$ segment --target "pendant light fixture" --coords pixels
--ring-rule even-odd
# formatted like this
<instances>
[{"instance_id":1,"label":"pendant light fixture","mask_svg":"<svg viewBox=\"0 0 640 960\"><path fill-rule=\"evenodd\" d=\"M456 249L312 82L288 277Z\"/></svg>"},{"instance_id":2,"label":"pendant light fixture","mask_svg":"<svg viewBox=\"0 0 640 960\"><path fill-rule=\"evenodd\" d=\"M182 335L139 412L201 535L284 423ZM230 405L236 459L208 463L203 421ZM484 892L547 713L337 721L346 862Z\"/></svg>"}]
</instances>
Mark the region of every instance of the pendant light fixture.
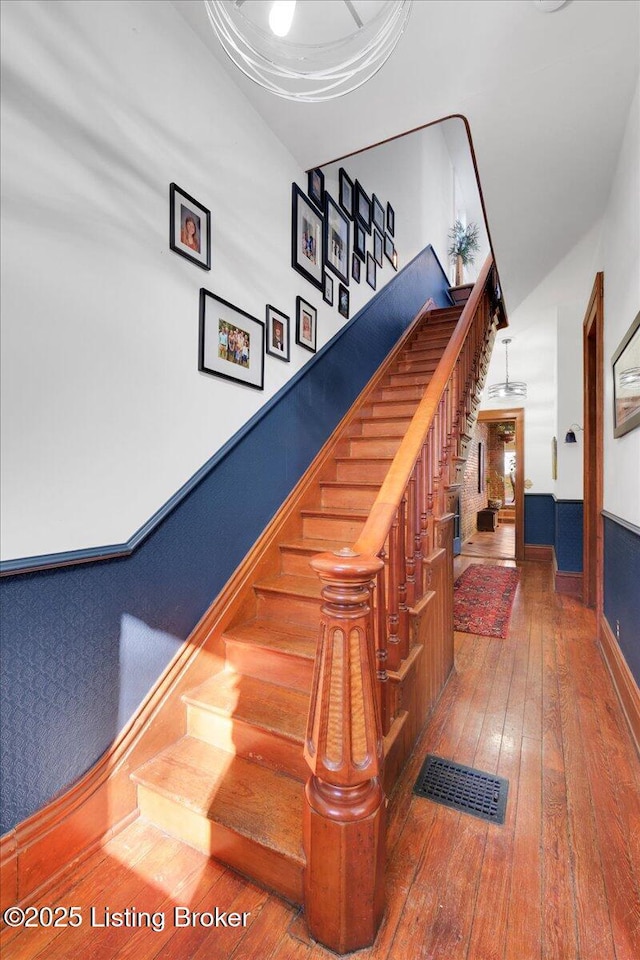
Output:
<instances>
[{"instance_id":1,"label":"pendant light fixture","mask_svg":"<svg viewBox=\"0 0 640 960\"><path fill-rule=\"evenodd\" d=\"M527 396L527 383L520 381L509 381L508 354L508 347L512 340L511 338L506 338L501 341L505 346L505 354L506 376L504 382L496 383L489 386L488 391L489 399L498 400L525 399Z\"/></svg>"},{"instance_id":2,"label":"pendant light fixture","mask_svg":"<svg viewBox=\"0 0 640 960\"><path fill-rule=\"evenodd\" d=\"M277 0L273 3L262 0L203 0L214 32L228 56L247 77L277 96L291 100L320 101L339 97L354 90L373 76L391 55L405 27L413 0L342 0Z\"/></svg>"}]
</instances>

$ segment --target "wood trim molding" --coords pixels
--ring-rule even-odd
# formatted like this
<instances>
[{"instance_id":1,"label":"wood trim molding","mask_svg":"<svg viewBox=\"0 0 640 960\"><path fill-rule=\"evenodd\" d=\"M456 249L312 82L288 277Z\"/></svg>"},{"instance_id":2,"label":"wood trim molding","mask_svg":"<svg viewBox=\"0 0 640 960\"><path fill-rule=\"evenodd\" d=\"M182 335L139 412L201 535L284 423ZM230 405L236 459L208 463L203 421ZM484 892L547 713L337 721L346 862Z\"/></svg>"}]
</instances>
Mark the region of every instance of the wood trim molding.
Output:
<instances>
[{"instance_id":1,"label":"wood trim molding","mask_svg":"<svg viewBox=\"0 0 640 960\"><path fill-rule=\"evenodd\" d=\"M600 646L603 657L609 671L623 712L638 754L640 755L640 691L621 651L615 636L604 614L600 620Z\"/></svg>"},{"instance_id":2,"label":"wood trim molding","mask_svg":"<svg viewBox=\"0 0 640 960\"><path fill-rule=\"evenodd\" d=\"M254 603L252 588L257 565L263 575L278 566L277 543L287 536L311 484L319 478L351 418L363 407L430 306L424 305L338 425L252 548L161 675L131 720L96 764L68 790L7 833L0 848L0 868L11 877L11 863L15 855L17 874L13 888L19 902L51 887L59 875L70 863L85 858L137 816L136 790L129 774L175 739L177 730L184 729L185 719L181 695L222 669L224 664L223 633L234 617Z\"/></svg>"},{"instance_id":3,"label":"wood trim molding","mask_svg":"<svg viewBox=\"0 0 640 960\"><path fill-rule=\"evenodd\" d=\"M528 561L546 561L544 562L554 561L555 553L553 545L525 544L524 553L524 559Z\"/></svg>"},{"instance_id":4,"label":"wood trim molding","mask_svg":"<svg viewBox=\"0 0 640 960\"><path fill-rule=\"evenodd\" d=\"M585 606L596 608L597 622L603 618L603 577L604 565L603 526L601 512L603 507L604 415L604 273L597 272L583 324L583 407L584 429L583 472L584 506L583 523L583 594Z\"/></svg>"},{"instance_id":5,"label":"wood trim molding","mask_svg":"<svg viewBox=\"0 0 640 960\"><path fill-rule=\"evenodd\" d=\"M574 572L559 571L555 571L555 592L559 594L569 595L581 601L583 590L583 574Z\"/></svg>"}]
</instances>

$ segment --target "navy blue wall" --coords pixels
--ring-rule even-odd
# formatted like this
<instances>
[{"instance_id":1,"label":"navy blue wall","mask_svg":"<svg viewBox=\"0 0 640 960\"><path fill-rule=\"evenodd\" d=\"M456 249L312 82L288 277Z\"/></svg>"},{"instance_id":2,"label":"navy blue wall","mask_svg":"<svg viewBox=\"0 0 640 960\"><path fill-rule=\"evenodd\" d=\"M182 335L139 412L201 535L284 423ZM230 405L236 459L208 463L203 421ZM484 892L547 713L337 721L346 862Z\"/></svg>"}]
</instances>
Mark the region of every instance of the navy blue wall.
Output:
<instances>
[{"instance_id":1,"label":"navy blue wall","mask_svg":"<svg viewBox=\"0 0 640 960\"><path fill-rule=\"evenodd\" d=\"M428 296L440 306L449 305L447 278L430 246L371 300L202 470L156 526L146 524L144 542L129 556L8 576L2 583L2 730L1 734L2 798L2 833L33 812L81 775L108 747L123 722L123 714L141 701L181 642L186 638ZM242 489L243 517L241 526L225 507Z\"/></svg>"},{"instance_id":2,"label":"navy blue wall","mask_svg":"<svg viewBox=\"0 0 640 960\"><path fill-rule=\"evenodd\" d=\"M640 686L640 531L607 514L603 519L604 527L604 613L613 634L618 636L619 646L636 681Z\"/></svg>"},{"instance_id":3,"label":"navy blue wall","mask_svg":"<svg viewBox=\"0 0 640 960\"><path fill-rule=\"evenodd\" d=\"M553 494L525 494L525 544L548 545L554 546L558 570L565 572L581 572L583 563L583 500L557 500Z\"/></svg>"}]
</instances>

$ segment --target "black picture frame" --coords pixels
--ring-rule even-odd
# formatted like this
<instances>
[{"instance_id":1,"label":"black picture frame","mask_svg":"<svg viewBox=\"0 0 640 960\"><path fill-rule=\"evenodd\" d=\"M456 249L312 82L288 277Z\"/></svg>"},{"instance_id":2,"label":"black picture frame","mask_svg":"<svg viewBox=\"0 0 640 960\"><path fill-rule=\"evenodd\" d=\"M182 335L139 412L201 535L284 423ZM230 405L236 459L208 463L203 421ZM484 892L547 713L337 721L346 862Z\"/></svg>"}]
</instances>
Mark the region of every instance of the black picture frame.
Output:
<instances>
[{"instance_id":1,"label":"black picture frame","mask_svg":"<svg viewBox=\"0 0 640 960\"><path fill-rule=\"evenodd\" d=\"M382 236L376 228L373 231L374 250L373 252L374 258L378 266L383 267L384 246Z\"/></svg>"},{"instance_id":2,"label":"black picture frame","mask_svg":"<svg viewBox=\"0 0 640 960\"><path fill-rule=\"evenodd\" d=\"M366 258L366 234L364 228L358 221L354 220L354 236L353 243L354 253L364 262Z\"/></svg>"},{"instance_id":3,"label":"black picture frame","mask_svg":"<svg viewBox=\"0 0 640 960\"><path fill-rule=\"evenodd\" d=\"M292 183L292 267L316 287L322 291L323 285L324 259L324 217L315 207L297 184Z\"/></svg>"},{"instance_id":4,"label":"black picture frame","mask_svg":"<svg viewBox=\"0 0 640 960\"><path fill-rule=\"evenodd\" d=\"M200 293L200 313L198 369L202 372L260 390L264 388L265 323L202 287Z\"/></svg>"},{"instance_id":5,"label":"black picture frame","mask_svg":"<svg viewBox=\"0 0 640 960\"><path fill-rule=\"evenodd\" d=\"M299 295L296 299L296 343L312 353L316 353L317 333L317 309L310 304Z\"/></svg>"},{"instance_id":6,"label":"black picture frame","mask_svg":"<svg viewBox=\"0 0 640 960\"><path fill-rule=\"evenodd\" d=\"M356 178L355 187L355 195L354 218L358 220L367 233L371 234L371 200L358 180Z\"/></svg>"},{"instance_id":7,"label":"black picture frame","mask_svg":"<svg viewBox=\"0 0 640 960\"><path fill-rule=\"evenodd\" d=\"M374 225L379 231L381 235L385 233L385 210L382 203L374 193L372 199L372 221Z\"/></svg>"},{"instance_id":8,"label":"black picture frame","mask_svg":"<svg viewBox=\"0 0 640 960\"><path fill-rule=\"evenodd\" d=\"M368 252L366 262L366 279L369 286L374 290L376 289L377 278L376 273L376 261L370 252Z\"/></svg>"},{"instance_id":9,"label":"black picture frame","mask_svg":"<svg viewBox=\"0 0 640 960\"><path fill-rule=\"evenodd\" d=\"M339 168L339 203L345 214L352 220L354 216L354 184L344 168Z\"/></svg>"},{"instance_id":10,"label":"black picture frame","mask_svg":"<svg viewBox=\"0 0 640 960\"><path fill-rule=\"evenodd\" d=\"M395 236L395 213L393 208L389 202L387 204L387 229L391 236Z\"/></svg>"},{"instance_id":11,"label":"black picture frame","mask_svg":"<svg viewBox=\"0 0 640 960\"><path fill-rule=\"evenodd\" d=\"M346 286L340 283L338 289L338 311L345 319L349 319L350 303L350 298L349 291Z\"/></svg>"},{"instance_id":12,"label":"black picture frame","mask_svg":"<svg viewBox=\"0 0 640 960\"><path fill-rule=\"evenodd\" d=\"M266 353L285 362L290 362L290 317L272 305L266 304Z\"/></svg>"},{"instance_id":13,"label":"black picture frame","mask_svg":"<svg viewBox=\"0 0 640 960\"><path fill-rule=\"evenodd\" d=\"M618 438L640 426L640 311L622 339L612 358L613 394L613 438Z\"/></svg>"},{"instance_id":14,"label":"black picture frame","mask_svg":"<svg viewBox=\"0 0 640 960\"><path fill-rule=\"evenodd\" d=\"M169 227L169 244L171 250L206 270L211 270L211 216L210 211L172 181L170 185L169 198L170 222Z\"/></svg>"},{"instance_id":15,"label":"black picture frame","mask_svg":"<svg viewBox=\"0 0 640 960\"><path fill-rule=\"evenodd\" d=\"M350 243L350 224L349 220L330 194L325 191L324 245L325 266L347 285L349 284Z\"/></svg>"},{"instance_id":16,"label":"black picture frame","mask_svg":"<svg viewBox=\"0 0 640 960\"><path fill-rule=\"evenodd\" d=\"M328 305L333 306L334 298L334 283L333 279L329 273L325 270L324 274L323 293L323 301L327 303Z\"/></svg>"},{"instance_id":17,"label":"black picture frame","mask_svg":"<svg viewBox=\"0 0 640 960\"><path fill-rule=\"evenodd\" d=\"M352 255L352 276L354 280L358 283L360 283L361 277L361 267L362 261L358 257L354 251Z\"/></svg>"},{"instance_id":18,"label":"black picture frame","mask_svg":"<svg viewBox=\"0 0 640 960\"><path fill-rule=\"evenodd\" d=\"M385 234L384 239L384 252L386 257L393 266L393 256L395 249L393 241L389 235L390 234Z\"/></svg>"},{"instance_id":19,"label":"black picture frame","mask_svg":"<svg viewBox=\"0 0 640 960\"><path fill-rule=\"evenodd\" d=\"M319 167L308 171L308 196L321 212L324 210L325 196L325 189L324 185L325 181L323 172Z\"/></svg>"}]
</instances>

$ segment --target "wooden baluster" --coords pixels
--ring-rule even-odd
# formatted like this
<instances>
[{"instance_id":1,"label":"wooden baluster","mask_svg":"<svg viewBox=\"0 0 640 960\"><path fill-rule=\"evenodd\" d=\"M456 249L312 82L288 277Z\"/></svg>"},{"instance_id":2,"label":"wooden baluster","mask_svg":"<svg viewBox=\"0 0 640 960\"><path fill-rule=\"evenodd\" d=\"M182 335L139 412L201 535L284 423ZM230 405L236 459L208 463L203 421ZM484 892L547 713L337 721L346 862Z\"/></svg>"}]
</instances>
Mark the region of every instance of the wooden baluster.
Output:
<instances>
[{"instance_id":1,"label":"wooden baluster","mask_svg":"<svg viewBox=\"0 0 640 960\"><path fill-rule=\"evenodd\" d=\"M414 604L423 596L423 560L422 547L423 529L422 525L423 483L423 461L421 452L415 466L414 501L413 506L414 520Z\"/></svg>"},{"instance_id":2,"label":"wooden baluster","mask_svg":"<svg viewBox=\"0 0 640 960\"><path fill-rule=\"evenodd\" d=\"M405 496L401 502L399 509L399 538L400 578L398 584L399 639L399 650L401 660L407 657L409 649L409 623L407 599L406 569L405 565L406 549L406 527L407 501Z\"/></svg>"},{"instance_id":3,"label":"wooden baluster","mask_svg":"<svg viewBox=\"0 0 640 960\"><path fill-rule=\"evenodd\" d=\"M400 665L399 610L400 556L399 518L397 512L390 530L389 537L388 612L387 617L388 637L387 641L388 667L392 670L397 670Z\"/></svg>"},{"instance_id":4,"label":"wooden baluster","mask_svg":"<svg viewBox=\"0 0 640 960\"><path fill-rule=\"evenodd\" d=\"M383 754L382 734L377 706L370 591L383 562L376 556L358 556L347 549L337 554L323 554L310 561L323 583L322 614L304 753L312 774L305 787L303 839L306 858L305 879L305 915L311 936L339 954L372 945L384 912L385 801L380 782Z\"/></svg>"},{"instance_id":5,"label":"wooden baluster","mask_svg":"<svg viewBox=\"0 0 640 960\"><path fill-rule=\"evenodd\" d=\"M420 506L421 510L420 517L421 543L421 576L420 585L421 595L424 595L425 589L425 561L430 552L429 545L429 534L428 513L429 491L428 470L429 472L428 457L428 437L423 445L421 453L421 477Z\"/></svg>"},{"instance_id":6,"label":"wooden baluster","mask_svg":"<svg viewBox=\"0 0 640 960\"><path fill-rule=\"evenodd\" d=\"M433 421L428 431L427 446L427 504L428 536L429 538L427 556L433 551L434 545L433 526L435 489L435 429Z\"/></svg>"},{"instance_id":7,"label":"wooden baluster","mask_svg":"<svg viewBox=\"0 0 640 960\"><path fill-rule=\"evenodd\" d=\"M416 477L414 468L407 487L406 504L406 530L405 545L406 553L405 558L406 580L406 603L408 608L413 607L416 599L415 586L415 485Z\"/></svg>"},{"instance_id":8,"label":"wooden baluster","mask_svg":"<svg viewBox=\"0 0 640 960\"><path fill-rule=\"evenodd\" d=\"M387 668L388 655L387 648L387 620L386 597L386 570L384 566L377 575L376 584L376 611L377 633L376 655L377 663L377 688L381 726L383 737L387 734L391 726L390 707L390 698ZM379 555L384 565L386 559L384 548Z\"/></svg>"}]
</instances>

